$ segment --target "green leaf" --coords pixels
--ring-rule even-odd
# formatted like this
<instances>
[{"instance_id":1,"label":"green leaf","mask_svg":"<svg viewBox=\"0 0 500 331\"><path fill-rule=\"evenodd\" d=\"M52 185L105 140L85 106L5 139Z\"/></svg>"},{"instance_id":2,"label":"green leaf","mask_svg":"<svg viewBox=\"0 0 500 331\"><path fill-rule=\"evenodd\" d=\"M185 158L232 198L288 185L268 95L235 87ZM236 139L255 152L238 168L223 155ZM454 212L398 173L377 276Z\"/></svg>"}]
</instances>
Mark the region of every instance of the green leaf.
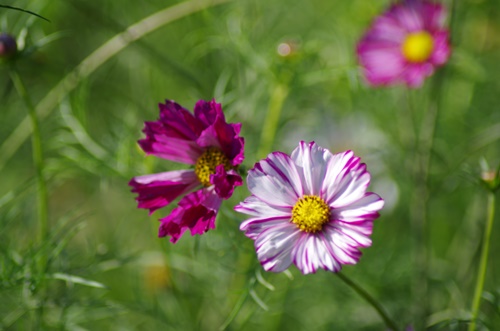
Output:
<instances>
[{"instance_id":1,"label":"green leaf","mask_svg":"<svg viewBox=\"0 0 500 331\"><path fill-rule=\"evenodd\" d=\"M54 273L54 274L50 276L50 278L59 280L63 280L67 282L67 283L71 283L78 284L90 287L99 288L107 288L105 285L96 281L86 279L78 276L66 274L64 273Z\"/></svg>"}]
</instances>

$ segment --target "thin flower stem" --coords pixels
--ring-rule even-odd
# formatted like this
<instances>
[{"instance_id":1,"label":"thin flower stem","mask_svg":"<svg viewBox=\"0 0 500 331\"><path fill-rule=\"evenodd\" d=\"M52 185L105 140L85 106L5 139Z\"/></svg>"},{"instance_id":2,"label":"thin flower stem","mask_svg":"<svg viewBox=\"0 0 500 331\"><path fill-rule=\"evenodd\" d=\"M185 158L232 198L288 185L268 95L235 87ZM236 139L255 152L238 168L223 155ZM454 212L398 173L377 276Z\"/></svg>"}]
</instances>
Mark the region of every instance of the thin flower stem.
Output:
<instances>
[{"instance_id":1,"label":"thin flower stem","mask_svg":"<svg viewBox=\"0 0 500 331\"><path fill-rule=\"evenodd\" d=\"M495 210L495 192L488 192L487 211L487 218L482 245L480 261L475 289L472 306L472 314L471 323L469 324L468 331L474 331L476 328L476 323L478 315L482 293L483 291L487 267L489 250L490 241L494 218Z\"/></svg>"},{"instance_id":2,"label":"thin flower stem","mask_svg":"<svg viewBox=\"0 0 500 331\"><path fill-rule=\"evenodd\" d=\"M446 82L446 78L448 70L447 65L435 74L430 91L430 98L427 111L422 120L419 132L415 132L416 142L415 158L413 173L415 184L415 188L410 205L410 219L414 236L415 264L416 269L412 292L416 305L415 312L417 329L424 327L419 323L424 323L428 315L429 300L428 281L429 246L428 237L428 212L430 196L429 178L429 174L432 161L432 153L436 136L438 129L439 113L443 88ZM450 44L453 44L453 33L455 25L457 8L455 0L451 0L449 4L450 12L450 21L449 25L450 37ZM410 108L414 119L415 117L415 110L414 103L410 101Z\"/></svg>"},{"instance_id":3,"label":"thin flower stem","mask_svg":"<svg viewBox=\"0 0 500 331\"><path fill-rule=\"evenodd\" d=\"M415 134L416 139L415 146L415 160L413 163L413 178L415 185L410 205L410 219L414 244L413 250L414 252L415 270L412 291L415 304L415 308L416 324L423 323L427 315L428 299L428 286L427 282L428 272L428 238L427 234L428 220L428 203L430 198L429 179L429 171L432 159L432 152L437 128L439 105L440 101L435 97L431 97L432 100L428 106L427 111L421 121L420 127ZM440 90L442 72L440 72L434 83L437 89ZM416 113L414 102L410 102L412 108L412 112Z\"/></svg>"},{"instance_id":4,"label":"thin flower stem","mask_svg":"<svg viewBox=\"0 0 500 331\"><path fill-rule=\"evenodd\" d=\"M390 330L394 331L398 331L400 329L395 322L390 318L388 314L379 302L374 298L365 290L357 284L342 273L339 272L335 274L348 285L374 308L383 320L386 325Z\"/></svg>"},{"instance_id":5,"label":"thin flower stem","mask_svg":"<svg viewBox=\"0 0 500 331\"><path fill-rule=\"evenodd\" d=\"M279 122L280 117L283 104L289 92L288 87L282 84L278 83L273 89L271 93L271 97L269 103L268 111L262 128L260 143L257 155L258 158L263 158L271 151L274 140Z\"/></svg>"},{"instance_id":6,"label":"thin flower stem","mask_svg":"<svg viewBox=\"0 0 500 331\"><path fill-rule=\"evenodd\" d=\"M16 69L13 66L10 71L10 75L14 85L18 93L23 100L27 107L32 128L32 144L33 160L36 172L37 188L37 204L38 226L38 240L41 245L47 237L48 231L48 196L46 184L44 176L44 161L43 156L42 141L37 114L23 82Z\"/></svg>"},{"instance_id":7,"label":"thin flower stem","mask_svg":"<svg viewBox=\"0 0 500 331\"><path fill-rule=\"evenodd\" d=\"M231 323L240 311L249 294L249 290L245 289L234 306L233 309L227 318L219 329L221 331L223 331L227 329L227 328Z\"/></svg>"}]
</instances>

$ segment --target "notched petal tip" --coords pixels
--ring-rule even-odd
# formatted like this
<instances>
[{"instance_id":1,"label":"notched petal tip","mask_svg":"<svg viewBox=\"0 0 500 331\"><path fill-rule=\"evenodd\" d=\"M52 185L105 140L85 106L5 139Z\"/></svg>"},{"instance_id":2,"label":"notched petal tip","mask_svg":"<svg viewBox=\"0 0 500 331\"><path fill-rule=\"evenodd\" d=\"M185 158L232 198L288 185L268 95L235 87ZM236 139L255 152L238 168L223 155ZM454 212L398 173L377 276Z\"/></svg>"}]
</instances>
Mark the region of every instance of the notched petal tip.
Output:
<instances>
[{"instance_id":1,"label":"notched petal tip","mask_svg":"<svg viewBox=\"0 0 500 331\"><path fill-rule=\"evenodd\" d=\"M172 236L172 242L176 242L188 228L193 236L197 234L201 235L210 230L215 228L215 222L218 211L220 207L221 201L213 191L209 189L202 189L186 195L179 203L179 206L174 209L171 214L161 219L160 232L160 236Z\"/></svg>"},{"instance_id":2,"label":"notched petal tip","mask_svg":"<svg viewBox=\"0 0 500 331\"><path fill-rule=\"evenodd\" d=\"M228 172L224 169L224 165L220 165L216 167L215 174L210 175L210 183L214 185L215 192L223 199L229 199L232 195L236 186L240 186L244 183L241 177L235 170L229 170Z\"/></svg>"}]
</instances>

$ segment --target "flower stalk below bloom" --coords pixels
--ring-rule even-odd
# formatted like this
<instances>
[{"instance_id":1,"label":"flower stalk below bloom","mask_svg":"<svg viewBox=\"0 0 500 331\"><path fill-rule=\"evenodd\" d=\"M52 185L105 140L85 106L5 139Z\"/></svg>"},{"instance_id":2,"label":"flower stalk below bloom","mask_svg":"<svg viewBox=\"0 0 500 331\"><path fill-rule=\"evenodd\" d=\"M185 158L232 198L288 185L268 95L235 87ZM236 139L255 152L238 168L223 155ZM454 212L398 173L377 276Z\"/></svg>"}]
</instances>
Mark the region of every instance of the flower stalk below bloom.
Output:
<instances>
[{"instance_id":1,"label":"flower stalk below bloom","mask_svg":"<svg viewBox=\"0 0 500 331\"><path fill-rule=\"evenodd\" d=\"M32 138L33 160L36 171L37 189L37 203L38 225L38 238L40 244L46 239L48 232L48 196L44 174L44 164L41 133L40 130L38 118L34 107L28 94L25 86L21 78L14 67L10 71L10 75L16 90L27 106L32 126Z\"/></svg>"},{"instance_id":2,"label":"flower stalk below bloom","mask_svg":"<svg viewBox=\"0 0 500 331\"><path fill-rule=\"evenodd\" d=\"M478 315L482 293L483 291L487 267L488 258L490 241L494 218L495 210L495 192L488 192L487 213L487 219L482 245L480 261L475 289L472 306L472 312L471 323L469 324L468 331L472 331L476 330L476 323Z\"/></svg>"},{"instance_id":3,"label":"flower stalk below bloom","mask_svg":"<svg viewBox=\"0 0 500 331\"><path fill-rule=\"evenodd\" d=\"M390 318L388 314L379 302L374 298L364 289L357 284L342 273L340 272L335 274L349 286L365 300L375 309L386 325L390 330L394 331L398 331L399 329L396 323Z\"/></svg>"},{"instance_id":4,"label":"flower stalk below bloom","mask_svg":"<svg viewBox=\"0 0 500 331\"><path fill-rule=\"evenodd\" d=\"M272 148L278 125L283 105L287 97L289 92L288 87L282 84L277 84L274 88L271 94L271 97L269 102L269 106L261 135L260 146L257 154L259 158L267 155Z\"/></svg>"}]
</instances>

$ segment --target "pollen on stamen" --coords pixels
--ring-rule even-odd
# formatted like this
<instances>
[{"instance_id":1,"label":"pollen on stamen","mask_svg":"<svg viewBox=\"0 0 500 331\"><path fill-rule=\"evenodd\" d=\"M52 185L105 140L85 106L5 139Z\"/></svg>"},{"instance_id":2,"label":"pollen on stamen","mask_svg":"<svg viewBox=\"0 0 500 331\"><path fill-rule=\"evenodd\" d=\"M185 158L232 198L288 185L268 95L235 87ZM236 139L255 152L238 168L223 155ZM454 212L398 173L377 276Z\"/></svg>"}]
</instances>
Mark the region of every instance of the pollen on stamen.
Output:
<instances>
[{"instance_id":1,"label":"pollen on stamen","mask_svg":"<svg viewBox=\"0 0 500 331\"><path fill-rule=\"evenodd\" d=\"M292 218L291 222L297 225L298 228L302 231L310 233L314 233L322 230L324 224L328 222L330 217L330 208L320 197L312 195L305 195L297 201L292 210Z\"/></svg>"},{"instance_id":2,"label":"pollen on stamen","mask_svg":"<svg viewBox=\"0 0 500 331\"><path fill-rule=\"evenodd\" d=\"M215 168L219 165L223 164L226 171L230 170L232 167L229 160L222 151L215 147L211 147L206 150L198 159L195 166L195 173L203 186L208 187L211 185L210 180L210 175L215 174Z\"/></svg>"}]
</instances>

